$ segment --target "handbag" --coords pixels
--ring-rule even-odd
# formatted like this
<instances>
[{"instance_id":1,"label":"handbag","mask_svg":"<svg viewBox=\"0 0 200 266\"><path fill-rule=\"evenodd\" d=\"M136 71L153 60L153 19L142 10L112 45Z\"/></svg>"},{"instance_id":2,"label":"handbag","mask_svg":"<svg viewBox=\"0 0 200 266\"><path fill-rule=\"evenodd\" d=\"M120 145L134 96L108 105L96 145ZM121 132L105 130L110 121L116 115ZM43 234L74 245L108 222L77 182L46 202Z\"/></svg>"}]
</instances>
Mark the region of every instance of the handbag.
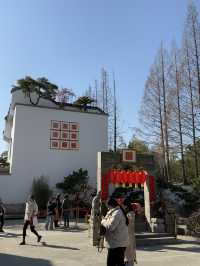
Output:
<instances>
[{"instance_id":1,"label":"handbag","mask_svg":"<svg viewBox=\"0 0 200 266\"><path fill-rule=\"evenodd\" d=\"M106 233L106 228L102 225L100 225L100 236L104 236Z\"/></svg>"},{"instance_id":2,"label":"handbag","mask_svg":"<svg viewBox=\"0 0 200 266\"><path fill-rule=\"evenodd\" d=\"M33 224L33 226L37 226L38 225L38 221L37 216L33 216L32 222Z\"/></svg>"}]
</instances>

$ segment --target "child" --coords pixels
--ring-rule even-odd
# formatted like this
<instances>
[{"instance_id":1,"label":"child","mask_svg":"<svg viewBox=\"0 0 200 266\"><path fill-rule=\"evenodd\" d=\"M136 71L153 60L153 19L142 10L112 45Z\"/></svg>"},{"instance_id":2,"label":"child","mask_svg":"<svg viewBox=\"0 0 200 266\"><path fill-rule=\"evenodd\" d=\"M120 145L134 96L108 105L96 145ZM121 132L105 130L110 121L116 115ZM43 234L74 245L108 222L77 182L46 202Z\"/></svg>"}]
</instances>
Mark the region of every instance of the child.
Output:
<instances>
[{"instance_id":1,"label":"child","mask_svg":"<svg viewBox=\"0 0 200 266\"><path fill-rule=\"evenodd\" d=\"M56 205L55 200L54 198L50 198L47 205L47 220L45 225L45 229L48 230L53 230L53 222L55 213Z\"/></svg>"}]
</instances>

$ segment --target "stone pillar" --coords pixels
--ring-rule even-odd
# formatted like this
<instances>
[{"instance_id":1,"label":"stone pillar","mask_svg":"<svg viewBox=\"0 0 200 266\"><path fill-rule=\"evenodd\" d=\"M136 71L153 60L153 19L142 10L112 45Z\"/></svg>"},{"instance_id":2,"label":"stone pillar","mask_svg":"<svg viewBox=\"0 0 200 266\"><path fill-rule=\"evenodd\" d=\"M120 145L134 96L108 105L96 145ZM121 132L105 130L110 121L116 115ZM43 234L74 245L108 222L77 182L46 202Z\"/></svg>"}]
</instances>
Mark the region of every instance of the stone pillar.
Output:
<instances>
[{"instance_id":1,"label":"stone pillar","mask_svg":"<svg viewBox=\"0 0 200 266\"><path fill-rule=\"evenodd\" d=\"M150 227L151 219L150 201L150 191L149 180L149 176L148 178L147 176L146 181L144 184L144 198L145 212L145 216L148 223L148 227Z\"/></svg>"},{"instance_id":2,"label":"stone pillar","mask_svg":"<svg viewBox=\"0 0 200 266\"><path fill-rule=\"evenodd\" d=\"M97 192L101 191L101 186L102 170L102 154L103 153L99 152L97 154Z\"/></svg>"},{"instance_id":3,"label":"stone pillar","mask_svg":"<svg viewBox=\"0 0 200 266\"><path fill-rule=\"evenodd\" d=\"M101 180L102 176L106 174L109 170L113 168L113 166L119 164L121 161L121 154L113 152L98 152L97 155L97 191L100 191L101 189ZM112 191L112 188L111 189Z\"/></svg>"},{"instance_id":4,"label":"stone pillar","mask_svg":"<svg viewBox=\"0 0 200 266\"><path fill-rule=\"evenodd\" d=\"M92 205L91 214L89 224L89 236L91 240L93 246L98 246L100 238L100 232L101 214L101 204L100 193L96 193L98 194L93 198Z\"/></svg>"},{"instance_id":5,"label":"stone pillar","mask_svg":"<svg viewBox=\"0 0 200 266\"><path fill-rule=\"evenodd\" d=\"M171 207L171 208L167 206L166 205L165 216L165 221L166 229L166 233L170 233L171 234L176 235L176 220L175 209Z\"/></svg>"}]
</instances>

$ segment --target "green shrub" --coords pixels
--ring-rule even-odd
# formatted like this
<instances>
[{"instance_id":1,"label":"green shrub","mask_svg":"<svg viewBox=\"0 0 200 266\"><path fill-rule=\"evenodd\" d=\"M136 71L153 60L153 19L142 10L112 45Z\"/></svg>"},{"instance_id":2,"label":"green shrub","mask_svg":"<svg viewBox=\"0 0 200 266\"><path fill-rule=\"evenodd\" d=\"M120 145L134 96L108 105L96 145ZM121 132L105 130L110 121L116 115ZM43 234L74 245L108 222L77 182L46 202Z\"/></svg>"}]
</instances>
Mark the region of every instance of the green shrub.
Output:
<instances>
[{"instance_id":1,"label":"green shrub","mask_svg":"<svg viewBox=\"0 0 200 266\"><path fill-rule=\"evenodd\" d=\"M42 210L46 209L47 203L49 199L49 198L52 194L52 190L50 189L48 181L48 177L44 176L39 176L41 177L35 178L33 180L32 187L31 191L34 196L40 210Z\"/></svg>"}]
</instances>

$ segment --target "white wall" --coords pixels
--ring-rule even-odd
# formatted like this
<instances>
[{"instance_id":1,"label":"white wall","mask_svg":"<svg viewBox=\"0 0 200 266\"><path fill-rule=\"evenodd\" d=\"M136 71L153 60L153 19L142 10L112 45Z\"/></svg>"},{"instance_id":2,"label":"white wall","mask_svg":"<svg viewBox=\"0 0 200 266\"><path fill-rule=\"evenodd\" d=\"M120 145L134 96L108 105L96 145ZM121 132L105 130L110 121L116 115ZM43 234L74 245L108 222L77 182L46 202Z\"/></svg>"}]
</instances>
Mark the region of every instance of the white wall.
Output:
<instances>
[{"instance_id":1,"label":"white wall","mask_svg":"<svg viewBox=\"0 0 200 266\"><path fill-rule=\"evenodd\" d=\"M14 122L12 158L11 176L0 176L0 196L8 203L20 203L25 200L30 190L33 178L43 174L49 176L51 186L55 186L56 183L60 181L68 174L72 171L80 168L87 169L91 178L90 182L94 187L96 184L97 151L107 151L107 116L103 115L80 112L74 112L29 106L16 105L15 110ZM80 150L75 151L67 150L50 150L50 130L51 120L55 120L77 122L80 124Z\"/></svg>"}]
</instances>

